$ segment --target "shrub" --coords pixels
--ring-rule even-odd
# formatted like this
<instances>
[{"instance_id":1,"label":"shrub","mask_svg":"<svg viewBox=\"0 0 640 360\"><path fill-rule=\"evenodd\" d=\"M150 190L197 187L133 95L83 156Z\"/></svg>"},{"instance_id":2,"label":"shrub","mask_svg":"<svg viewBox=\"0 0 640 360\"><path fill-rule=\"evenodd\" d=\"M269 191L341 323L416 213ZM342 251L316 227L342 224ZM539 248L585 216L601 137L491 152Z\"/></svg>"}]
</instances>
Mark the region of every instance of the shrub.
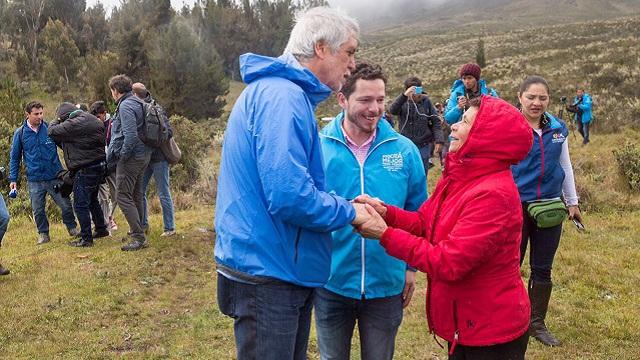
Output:
<instances>
[{"instance_id":1,"label":"shrub","mask_svg":"<svg viewBox=\"0 0 640 360\"><path fill-rule=\"evenodd\" d=\"M621 149L612 151L618 164L619 170L628 183L630 189L634 191L640 191L640 149L634 144L630 142L626 142L624 146Z\"/></svg>"}]
</instances>

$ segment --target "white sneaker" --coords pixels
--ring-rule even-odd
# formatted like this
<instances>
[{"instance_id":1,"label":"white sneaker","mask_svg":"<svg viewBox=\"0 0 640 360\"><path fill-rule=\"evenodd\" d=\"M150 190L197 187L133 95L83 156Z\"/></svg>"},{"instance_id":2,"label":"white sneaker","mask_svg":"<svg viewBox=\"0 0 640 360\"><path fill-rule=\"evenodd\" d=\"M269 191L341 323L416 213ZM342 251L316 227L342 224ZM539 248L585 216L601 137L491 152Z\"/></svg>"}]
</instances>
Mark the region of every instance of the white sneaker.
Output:
<instances>
[{"instance_id":1,"label":"white sneaker","mask_svg":"<svg viewBox=\"0 0 640 360\"><path fill-rule=\"evenodd\" d=\"M176 231L174 230L167 230L169 231L165 231L159 236L164 237L170 237L176 235Z\"/></svg>"}]
</instances>

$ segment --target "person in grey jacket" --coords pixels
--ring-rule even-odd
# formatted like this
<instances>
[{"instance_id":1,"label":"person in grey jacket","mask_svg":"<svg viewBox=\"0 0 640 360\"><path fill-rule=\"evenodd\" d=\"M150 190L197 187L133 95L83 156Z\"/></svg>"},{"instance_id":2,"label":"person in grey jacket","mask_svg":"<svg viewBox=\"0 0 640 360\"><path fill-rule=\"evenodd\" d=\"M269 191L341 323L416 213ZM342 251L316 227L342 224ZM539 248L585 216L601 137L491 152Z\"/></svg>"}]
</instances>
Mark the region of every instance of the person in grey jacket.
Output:
<instances>
[{"instance_id":1,"label":"person in grey jacket","mask_svg":"<svg viewBox=\"0 0 640 360\"><path fill-rule=\"evenodd\" d=\"M148 246L142 225L143 207L142 181L144 172L150 161L152 149L143 143L138 136L138 131L142 131L142 127L144 123L144 115L142 103L135 99L132 90L132 81L128 76L120 74L113 77L109 80L109 86L113 98L117 105L111 128L111 141L107 150L107 162L110 169L115 163L117 196L117 202L129 225L131 241L120 249L124 251L138 250Z\"/></svg>"}]
</instances>

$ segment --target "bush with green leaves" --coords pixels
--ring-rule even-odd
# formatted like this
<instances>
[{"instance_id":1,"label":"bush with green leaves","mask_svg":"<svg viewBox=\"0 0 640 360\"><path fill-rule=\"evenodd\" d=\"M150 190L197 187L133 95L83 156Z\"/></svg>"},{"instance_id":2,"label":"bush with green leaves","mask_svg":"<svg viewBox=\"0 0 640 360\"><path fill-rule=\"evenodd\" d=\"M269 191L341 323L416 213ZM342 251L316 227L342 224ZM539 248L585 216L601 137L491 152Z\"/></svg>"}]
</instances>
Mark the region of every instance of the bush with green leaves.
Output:
<instances>
[{"instance_id":1,"label":"bush with green leaves","mask_svg":"<svg viewBox=\"0 0 640 360\"><path fill-rule=\"evenodd\" d=\"M627 142L621 149L613 151L620 172L623 176L628 184L630 189L634 191L640 191L640 149L635 143Z\"/></svg>"},{"instance_id":2,"label":"bush with green leaves","mask_svg":"<svg viewBox=\"0 0 640 360\"><path fill-rule=\"evenodd\" d=\"M196 123L184 117L175 115L170 118L170 123L173 130L174 138L182 152L182 157L180 162L171 168L171 176L173 187L185 191L189 190L196 182L200 175L200 166L201 160L207 156L207 151L211 149L212 128L202 123Z\"/></svg>"}]
</instances>

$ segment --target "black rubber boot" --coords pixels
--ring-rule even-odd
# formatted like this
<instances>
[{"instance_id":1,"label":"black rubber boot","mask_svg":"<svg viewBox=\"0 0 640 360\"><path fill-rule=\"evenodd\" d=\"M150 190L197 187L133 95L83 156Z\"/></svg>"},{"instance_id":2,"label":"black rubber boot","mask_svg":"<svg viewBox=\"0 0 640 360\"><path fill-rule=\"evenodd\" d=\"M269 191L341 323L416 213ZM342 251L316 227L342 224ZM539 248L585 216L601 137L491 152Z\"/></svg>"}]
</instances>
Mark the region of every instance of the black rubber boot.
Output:
<instances>
[{"instance_id":1,"label":"black rubber boot","mask_svg":"<svg viewBox=\"0 0 640 360\"><path fill-rule=\"evenodd\" d=\"M5 268L0 265L0 276L7 275L11 274L9 270Z\"/></svg>"},{"instance_id":2,"label":"black rubber boot","mask_svg":"<svg viewBox=\"0 0 640 360\"><path fill-rule=\"evenodd\" d=\"M535 338L542 343L548 346L560 346L561 342L550 333L545 324L545 320L548 309L548 306L552 289L552 282L545 283L530 281L529 282L529 296L531 303L531 320L529 330L529 335Z\"/></svg>"}]
</instances>

